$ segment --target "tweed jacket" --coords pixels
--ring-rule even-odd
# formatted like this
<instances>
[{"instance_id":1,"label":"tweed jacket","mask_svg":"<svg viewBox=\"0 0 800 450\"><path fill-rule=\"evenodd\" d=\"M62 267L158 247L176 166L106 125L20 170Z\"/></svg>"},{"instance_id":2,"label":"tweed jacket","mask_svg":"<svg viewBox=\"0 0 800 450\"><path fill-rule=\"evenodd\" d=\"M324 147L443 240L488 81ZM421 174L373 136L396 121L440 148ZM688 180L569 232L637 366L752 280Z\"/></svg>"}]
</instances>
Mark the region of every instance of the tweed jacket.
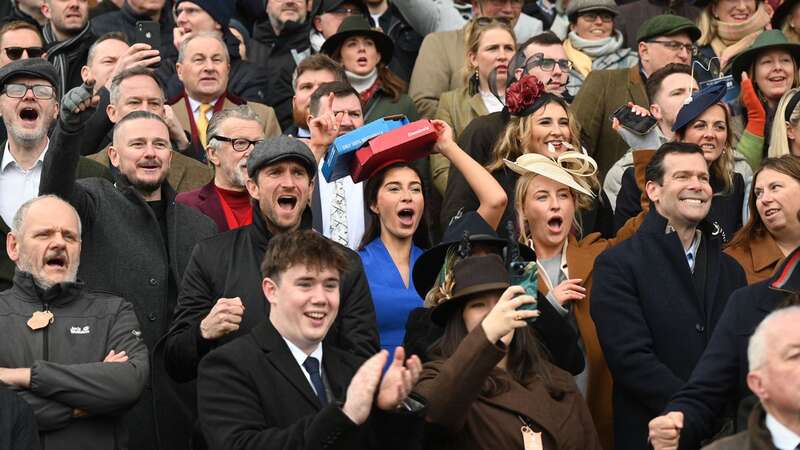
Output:
<instances>
[{"instance_id":1,"label":"tweed jacket","mask_svg":"<svg viewBox=\"0 0 800 450\"><path fill-rule=\"evenodd\" d=\"M177 152L173 152L169 173L166 181L179 193L190 191L203 186L213 179L213 173L209 167L194 159ZM98 152L86 157L111 169L111 165L106 148Z\"/></svg>"},{"instance_id":2,"label":"tweed jacket","mask_svg":"<svg viewBox=\"0 0 800 450\"><path fill-rule=\"evenodd\" d=\"M748 429L735 435L714 442L709 445L702 448L702 450L778 450L774 445L771 434L765 423L766 417L766 412L759 402L751 413L748 422Z\"/></svg>"},{"instance_id":3,"label":"tweed jacket","mask_svg":"<svg viewBox=\"0 0 800 450\"><path fill-rule=\"evenodd\" d=\"M628 101L648 109L649 103L638 64L626 69L608 70L592 70L586 79L571 106L582 128L583 145L597 162L600 176L604 177L613 164L626 153L628 146L611 127L610 115Z\"/></svg>"}]
</instances>

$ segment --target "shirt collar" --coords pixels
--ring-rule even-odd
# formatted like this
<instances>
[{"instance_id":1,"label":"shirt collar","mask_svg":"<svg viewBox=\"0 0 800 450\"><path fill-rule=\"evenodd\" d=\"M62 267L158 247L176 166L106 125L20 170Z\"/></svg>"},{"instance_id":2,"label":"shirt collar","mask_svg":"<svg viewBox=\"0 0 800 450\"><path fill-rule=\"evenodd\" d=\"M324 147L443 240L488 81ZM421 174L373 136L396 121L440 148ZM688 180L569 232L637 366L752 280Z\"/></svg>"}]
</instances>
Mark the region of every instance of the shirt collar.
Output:
<instances>
[{"instance_id":1,"label":"shirt collar","mask_svg":"<svg viewBox=\"0 0 800 450\"><path fill-rule=\"evenodd\" d=\"M4 172L8 168L11 163L18 165L15 158L11 153L9 147L9 143L8 139L5 143L3 151L2 160L0 163L0 172ZM49 139L48 139L44 148L37 159L37 161L34 165L35 168L38 164L43 164L43 160L46 153L49 147Z\"/></svg>"},{"instance_id":2,"label":"shirt collar","mask_svg":"<svg viewBox=\"0 0 800 450\"><path fill-rule=\"evenodd\" d=\"M800 436L789 429L782 424L770 414L767 413L765 424L771 435L774 446L778 449L783 449L792 450L796 448L800 445Z\"/></svg>"},{"instance_id":3,"label":"shirt collar","mask_svg":"<svg viewBox=\"0 0 800 450\"><path fill-rule=\"evenodd\" d=\"M695 229L695 234L692 243L689 248L685 250L685 254L687 262L692 270L696 261L696 255L700 244L702 233L699 229ZM671 225L672 224L667 223L665 231L665 235L676 231L675 230Z\"/></svg>"},{"instance_id":4,"label":"shirt collar","mask_svg":"<svg viewBox=\"0 0 800 450\"><path fill-rule=\"evenodd\" d=\"M202 104L200 101L195 100L188 95L188 92L186 96L189 102L191 109L194 113L199 113L199 109ZM218 98L214 98L210 103L211 106L215 105L218 100Z\"/></svg>"},{"instance_id":5,"label":"shirt collar","mask_svg":"<svg viewBox=\"0 0 800 450\"><path fill-rule=\"evenodd\" d=\"M321 365L323 353L322 344L318 344L315 350L308 355L304 352L297 346L288 339L282 336L288 347L292 355L299 365L303 368L303 364L308 357L313 357L317 359Z\"/></svg>"}]
</instances>

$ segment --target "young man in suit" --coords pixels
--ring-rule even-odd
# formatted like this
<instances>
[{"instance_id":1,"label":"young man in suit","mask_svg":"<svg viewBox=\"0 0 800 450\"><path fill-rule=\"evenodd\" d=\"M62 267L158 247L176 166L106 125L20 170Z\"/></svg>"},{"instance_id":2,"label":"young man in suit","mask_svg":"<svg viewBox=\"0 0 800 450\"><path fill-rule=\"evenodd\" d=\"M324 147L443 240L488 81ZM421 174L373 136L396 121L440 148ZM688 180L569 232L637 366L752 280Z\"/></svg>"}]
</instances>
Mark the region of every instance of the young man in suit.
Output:
<instances>
[{"instance_id":1,"label":"young man in suit","mask_svg":"<svg viewBox=\"0 0 800 450\"><path fill-rule=\"evenodd\" d=\"M197 383L199 420L209 447L216 449L296 449L319 448L376 449L414 449L419 443L421 418L411 412L422 406L407 396L419 377L421 362L415 355L405 360L403 348L398 346L386 375L380 376L389 354L383 350L367 360L323 342L338 313L340 276L350 263L345 249L311 230L300 230L281 234L270 241L261 264L263 293L270 305L268 323L263 322L248 333L208 354L200 363Z\"/></svg>"},{"instance_id":2,"label":"young man in suit","mask_svg":"<svg viewBox=\"0 0 800 450\"><path fill-rule=\"evenodd\" d=\"M252 221L252 202L245 185L247 174L246 164L248 156L256 144L264 139L264 122L248 105L241 105L216 113L209 122L208 131L208 145L206 149L208 160L214 167L214 179L204 186L189 192L181 193L176 197L176 201L197 209L215 222L219 231L223 232L242 226L249 225Z\"/></svg>"},{"instance_id":3,"label":"young man in suit","mask_svg":"<svg viewBox=\"0 0 800 450\"><path fill-rule=\"evenodd\" d=\"M591 311L606 360L613 376L614 424L615 448L619 450L641 449L647 446L648 422L661 413L669 400L686 382L707 345L731 292L746 285L744 272L737 262L721 251L722 240L717 225L706 221L713 193L709 183L709 173L701 148L694 144L670 142L661 146L647 166L645 190L651 202L650 210L635 236L601 254L596 261L591 297Z\"/></svg>"}]
</instances>

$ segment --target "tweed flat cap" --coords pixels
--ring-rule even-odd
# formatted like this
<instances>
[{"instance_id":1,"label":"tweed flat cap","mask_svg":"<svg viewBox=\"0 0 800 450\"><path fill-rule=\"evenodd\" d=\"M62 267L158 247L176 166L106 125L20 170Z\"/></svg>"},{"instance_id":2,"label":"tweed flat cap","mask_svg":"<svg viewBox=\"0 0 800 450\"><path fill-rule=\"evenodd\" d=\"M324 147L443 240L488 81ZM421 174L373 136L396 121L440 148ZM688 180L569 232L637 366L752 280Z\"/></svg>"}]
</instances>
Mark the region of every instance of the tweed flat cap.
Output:
<instances>
[{"instance_id":1,"label":"tweed flat cap","mask_svg":"<svg viewBox=\"0 0 800 450\"><path fill-rule=\"evenodd\" d=\"M16 77L29 77L43 79L49 81L58 91L58 76L55 67L47 61L41 58L30 58L13 61L0 69L0 87L4 87L7 82Z\"/></svg>"},{"instance_id":2,"label":"tweed flat cap","mask_svg":"<svg viewBox=\"0 0 800 450\"><path fill-rule=\"evenodd\" d=\"M268 138L256 145L247 160L247 170L249 178L254 178L261 169L266 166L288 159L293 159L301 163L307 170L310 178L313 178L317 172L317 162L312 152L306 145L294 138L283 136Z\"/></svg>"}]
</instances>

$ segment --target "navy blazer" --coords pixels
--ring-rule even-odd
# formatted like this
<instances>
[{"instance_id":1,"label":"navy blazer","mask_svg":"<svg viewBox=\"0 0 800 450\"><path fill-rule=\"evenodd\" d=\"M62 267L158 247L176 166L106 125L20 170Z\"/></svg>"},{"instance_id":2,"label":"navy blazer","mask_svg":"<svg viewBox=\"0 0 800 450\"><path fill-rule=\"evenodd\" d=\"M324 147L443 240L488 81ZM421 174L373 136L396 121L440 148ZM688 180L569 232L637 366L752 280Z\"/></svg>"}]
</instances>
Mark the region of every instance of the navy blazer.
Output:
<instances>
[{"instance_id":1,"label":"navy blazer","mask_svg":"<svg viewBox=\"0 0 800 450\"><path fill-rule=\"evenodd\" d=\"M734 400L737 404L752 394L746 383L746 377L749 370L747 352L749 340L755 329L762 320L785 301L787 293L769 288L772 280L767 280L739 289L732 294L707 347L686 385L673 397L664 411L680 411L684 413L685 418L680 440L680 449L699 449L701 441L711 437L715 431L714 427L727 402Z\"/></svg>"},{"instance_id":2,"label":"navy blazer","mask_svg":"<svg viewBox=\"0 0 800 450\"><path fill-rule=\"evenodd\" d=\"M746 284L745 273L735 260L721 252L721 238L712 233L710 224L703 222L700 227L702 237L696 259L694 274L690 271L683 246L676 233L666 233L667 220L652 208L634 236L600 255L596 261L591 297L591 312L614 383L613 395L615 448L619 450L639 450L647 447L648 422L661 413L669 400L685 383L703 351L731 293Z\"/></svg>"},{"instance_id":3,"label":"navy blazer","mask_svg":"<svg viewBox=\"0 0 800 450\"><path fill-rule=\"evenodd\" d=\"M181 203L196 209L214 221L220 233L230 230L225 216L219 197L214 188L214 182L213 178L210 182L200 188L187 192L179 193L176 197L176 202Z\"/></svg>"}]
</instances>

